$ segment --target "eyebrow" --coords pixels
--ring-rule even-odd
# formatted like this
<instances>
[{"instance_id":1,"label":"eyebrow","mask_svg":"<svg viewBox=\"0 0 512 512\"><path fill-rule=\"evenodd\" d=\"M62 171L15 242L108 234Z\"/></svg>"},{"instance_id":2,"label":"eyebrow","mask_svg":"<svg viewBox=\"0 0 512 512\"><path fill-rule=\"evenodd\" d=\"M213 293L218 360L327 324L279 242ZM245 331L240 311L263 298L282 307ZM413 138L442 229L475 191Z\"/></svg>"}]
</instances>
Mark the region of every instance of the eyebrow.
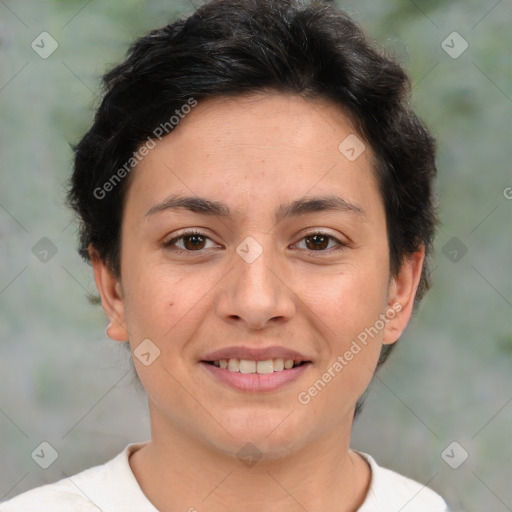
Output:
<instances>
[{"instance_id":1,"label":"eyebrow","mask_svg":"<svg viewBox=\"0 0 512 512\"><path fill-rule=\"evenodd\" d=\"M275 213L275 218L276 222L286 218L323 211L340 211L353 213L365 217L366 215L365 211L359 206L346 200L339 196L333 195L325 195L314 197L305 197L279 206ZM194 213L227 218L232 218L233 216L229 207L223 203L196 196L179 196L173 195L148 210L145 216L150 216L165 211L180 209L185 209Z\"/></svg>"}]
</instances>

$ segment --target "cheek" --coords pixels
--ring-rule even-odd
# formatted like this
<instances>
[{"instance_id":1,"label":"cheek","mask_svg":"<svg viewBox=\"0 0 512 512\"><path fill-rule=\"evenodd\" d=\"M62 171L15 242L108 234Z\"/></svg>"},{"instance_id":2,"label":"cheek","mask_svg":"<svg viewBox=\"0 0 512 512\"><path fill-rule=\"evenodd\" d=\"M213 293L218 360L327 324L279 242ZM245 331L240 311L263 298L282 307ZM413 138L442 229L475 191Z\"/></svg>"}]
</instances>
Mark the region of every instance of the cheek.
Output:
<instances>
[{"instance_id":1,"label":"cheek","mask_svg":"<svg viewBox=\"0 0 512 512\"><path fill-rule=\"evenodd\" d=\"M326 356L318 367L318 377L335 384L328 386L332 389L337 388L336 394L340 398L349 394L359 396L369 383L380 353L382 344L383 325L380 316L386 312L389 273L386 259L370 258L347 267L339 273L306 279L301 293L304 301L311 309L318 321L316 330L320 336L320 342L324 344L324 352Z\"/></svg>"},{"instance_id":2,"label":"cheek","mask_svg":"<svg viewBox=\"0 0 512 512\"><path fill-rule=\"evenodd\" d=\"M189 271L178 265L171 269L168 264L154 263L146 261L143 265L132 265L132 270L125 280L126 302L126 322L134 345L142 339L149 338L155 341L161 349L170 350L177 350L180 345L180 340L186 340L193 332L197 316L202 313L202 308L206 301L205 292L213 287L217 279L211 273L205 272Z\"/></svg>"},{"instance_id":3,"label":"cheek","mask_svg":"<svg viewBox=\"0 0 512 512\"><path fill-rule=\"evenodd\" d=\"M322 276L310 277L303 279L302 297L314 311L324 321L327 334L342 343L357 335L362 330L373 325L387 305L387 291L389 274L385 265L373 260L374 261L361 262L346 268L339 273Z\"/></svg>"},{"instance_id":4,"label":"cheek","mask_svg":"<svg viewBox=\"0 0 512 512\"><path fill-rule=\"evenodd\" d=\"M133 352L133 358L139 378L148 394L156 402L176 401L172 394L179 393L179 386L175 385L171 375L178 377L182 382L184 369L181 362L187 349L188 341L194 338L195 332L200 323L199 318L203 314L201 298L204 294L204 289L206 277L196 273L188 275L179 267L170 272L168 267L146 263L141 269L133 264L131 276L126 279L126 299L125 306L126 321L130 336L130 345ZM147 339L151 340L157 348L158 357L148 366L137 359L137 348L142 341Z\"/></svg>"},{"instance_id":5,"label":"cheek","mask_svg":"<svg viewBox=\"0 0 512 512\"><path fill-rule=\"evenodd\" d=\"M297 397L300 407L312 417L324 417L323 428L328 429L338 423L340 418L347 414L351 414L351 409L370 383L381 351L382 329L375 330L375 326L386 307L386 294L387 274L374 273L370 267L366 273L355 272L324 279L324 293L310 291L306 299L318 320L316 331L320 334L325 356L318 364L308 384Z\"/></svg>"}]
</instances>

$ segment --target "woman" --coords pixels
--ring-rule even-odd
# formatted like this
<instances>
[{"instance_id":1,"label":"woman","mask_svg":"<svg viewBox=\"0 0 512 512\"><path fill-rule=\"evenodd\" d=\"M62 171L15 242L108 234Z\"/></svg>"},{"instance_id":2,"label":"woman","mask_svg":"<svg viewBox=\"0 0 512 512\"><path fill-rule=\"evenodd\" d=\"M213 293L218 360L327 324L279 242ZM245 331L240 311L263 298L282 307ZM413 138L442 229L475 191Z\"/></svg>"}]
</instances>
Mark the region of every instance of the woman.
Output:
<instances>
[{"instance_id":1,"label":"woman","mask_svg":"<svg viewBox=\"0 0 512 512\"><path fill-rule=\"evenodd\" d=\"M80 254L91 263L103 307L109 319L108 336L130 347L138 376L148 396L152 440L128 445L115 459L71 477L24 493L0 506L1 512L49 510L158 511L244 511L435 512L448 510L445 501L431 489L378 465L370 455L350 449L351 429L365 390L406 327L415 305L428 287L428 262L436 221L432 184L436 172L434 139L408 106L409 81L403 69L374 49L350 18L325 1L304 5L284 0L213 0L189 16L147 34L134 43L127 59L104 76L105 94L91 128L75 148L75 168L68 197L81 222Z\"/></svg>"}]
</instances>

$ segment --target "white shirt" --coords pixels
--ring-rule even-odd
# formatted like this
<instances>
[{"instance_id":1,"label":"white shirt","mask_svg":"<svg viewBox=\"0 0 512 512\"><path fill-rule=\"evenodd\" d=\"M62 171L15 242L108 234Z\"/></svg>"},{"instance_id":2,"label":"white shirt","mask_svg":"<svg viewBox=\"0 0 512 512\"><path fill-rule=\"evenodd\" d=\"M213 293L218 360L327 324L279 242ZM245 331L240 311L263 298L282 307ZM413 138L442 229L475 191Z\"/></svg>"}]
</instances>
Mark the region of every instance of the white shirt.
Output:
<instances>
[{"instance_id":1,"label":"white shirt","mask_svg":"<svg viewBox=\"0 0 512 512\"><path fill-rule=\"evenodd\" d=\"M133 443L126 446L122 452L106 463L86 470L68 478L30 490L0 504L0 512L158 512L142 491L129 465L129 455L147 443ZM379 466L371 456L362 452L358 452L367 460L371 468L371 480L370 487L364 502L357 512L432 512L449 512L445 502L437 493L417 482L388 469Z\"/></svg>"}]
</instances>

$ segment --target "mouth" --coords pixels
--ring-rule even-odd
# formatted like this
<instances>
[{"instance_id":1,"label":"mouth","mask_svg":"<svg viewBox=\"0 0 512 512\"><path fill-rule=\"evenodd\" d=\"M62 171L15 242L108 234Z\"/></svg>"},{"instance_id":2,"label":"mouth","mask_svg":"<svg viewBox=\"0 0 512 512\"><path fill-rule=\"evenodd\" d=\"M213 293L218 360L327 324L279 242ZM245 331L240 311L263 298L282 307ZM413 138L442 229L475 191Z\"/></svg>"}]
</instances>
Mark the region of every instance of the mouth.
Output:
<instances>
[{"instance_id":1,"label":"mouth","mask_svg":"<svg viewBox=\"0 0 512 512\"><path fill-rule=\"evenodd\" d=\"M275 346L266 348L232 347L216 351L205 356L199 362L217 382L240 391L249 392L255 392L274 391L297 380L312 365L313 361L293 350Z\"/></svg>"}]
</instances>

